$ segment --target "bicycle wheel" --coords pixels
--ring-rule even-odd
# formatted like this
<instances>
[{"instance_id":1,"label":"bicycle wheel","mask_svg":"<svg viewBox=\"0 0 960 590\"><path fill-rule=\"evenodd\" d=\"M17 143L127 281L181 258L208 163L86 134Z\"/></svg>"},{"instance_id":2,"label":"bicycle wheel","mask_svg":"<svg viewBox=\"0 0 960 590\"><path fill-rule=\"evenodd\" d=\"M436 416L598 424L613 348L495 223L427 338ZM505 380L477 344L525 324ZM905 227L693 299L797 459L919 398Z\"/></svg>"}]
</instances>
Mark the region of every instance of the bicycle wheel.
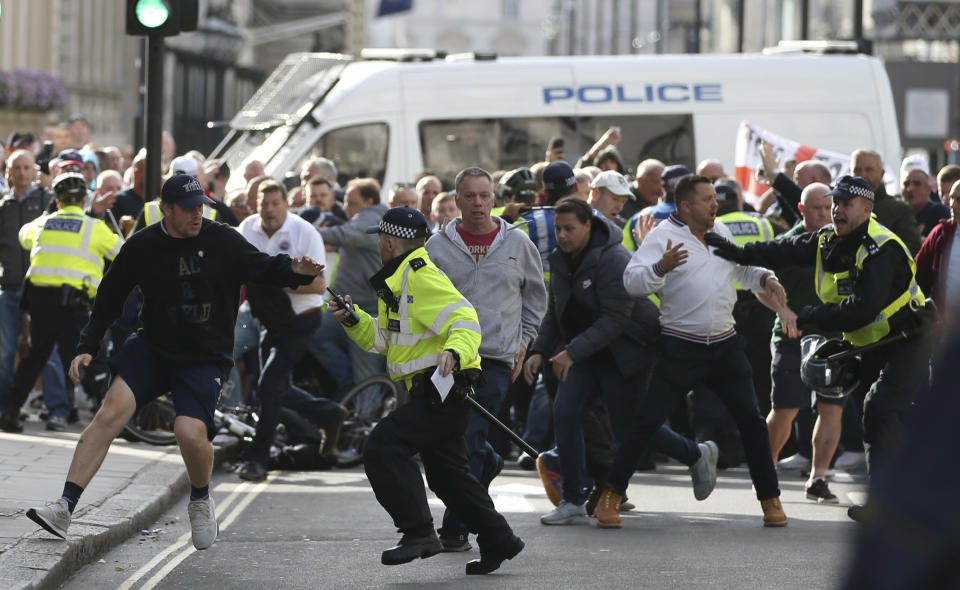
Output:
<instances>
[{"instance_id":1,"label":"bicycle wheel","mask_svg":"<svg viewBox=\"0 0 960 590\"><path fill-rule=\"evenodd\" d=\"M385 375L378 375L363 380L349 391L340 402L348 411L334 453L338 467L345 468L357 466L363 462L363 451L367 438L377 422L398 406L398 398L396 388L393 382Z\"/></svg>"},{"instance_id":2,"label":"bicycle wheel","mask_svg":"<svg viewBox=\"0 0 960 590\"><path fill-rule=\"evenodd\" d=\"M138 410L130 421L124 428L123 436L129 440L144 442L154 445L172 445L177 443L174 433L174 424L176 416L175 406L165 395L151 402Z\"/></svg>"}]
</instances>

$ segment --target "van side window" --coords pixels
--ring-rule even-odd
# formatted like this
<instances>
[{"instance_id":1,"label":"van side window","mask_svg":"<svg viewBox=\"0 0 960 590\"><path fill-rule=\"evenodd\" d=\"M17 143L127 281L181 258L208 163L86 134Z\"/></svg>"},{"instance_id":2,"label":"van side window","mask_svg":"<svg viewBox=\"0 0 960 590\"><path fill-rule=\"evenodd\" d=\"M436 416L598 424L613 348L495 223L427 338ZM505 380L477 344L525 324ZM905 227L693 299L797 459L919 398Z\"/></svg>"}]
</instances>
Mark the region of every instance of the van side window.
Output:
<instances>
[{"instance_id":1,"label":"van side window","mask_svg":"<svg viewBox=\"0 0 960 590\"><path fill-rule=\"evenodd\" d=\"M668 163L695 166L693 119L692 114L670 114L666 115L608 115L592 117L550 117L436 120L422 121L419 126L420 141L424 168L433 171L445 185L451 185L458 171L467 166L475 165L490 170L508 170L543 160L547 144L551 137L562 136L565 140L567 162L573 165L611 125L620 126L623 139L618 147L625 170L632 173L638 162L646 158L656 158Z\"/></svg>"},{"instance_id":2,"label":"van side window","mask_svg":"<svg viewBox=\"0 0 960 590\"><path fill-rule=\"evenodd\" d=\"M387 163L389 134L389 128L386 123L380 122L343 127L333 130L323 135L305 159L315 156L322 156L336 163L338 174L337 182L343 187L351 179L361 177L375 177L381 184L384 180Z\"/></svg>"}]
</instances>

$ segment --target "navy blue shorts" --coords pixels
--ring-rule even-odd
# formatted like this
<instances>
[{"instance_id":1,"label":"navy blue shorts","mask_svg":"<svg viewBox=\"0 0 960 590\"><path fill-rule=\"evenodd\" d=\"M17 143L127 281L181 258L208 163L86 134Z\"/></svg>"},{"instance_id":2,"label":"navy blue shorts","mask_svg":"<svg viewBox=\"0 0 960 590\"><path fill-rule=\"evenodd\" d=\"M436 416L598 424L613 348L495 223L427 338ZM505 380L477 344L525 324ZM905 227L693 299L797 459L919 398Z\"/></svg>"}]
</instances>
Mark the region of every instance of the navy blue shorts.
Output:
<instances>
[{"instance_id":1,"label":"navy blue shorts","mask_svg":"<svg viewBox=\"0 0 960 590\"><path fill-rule=\"evenodd\" d=\"M771 345L772 351L771 376L772 380L771 396L772 408L780 409L808 408L813 406L813 392L803 384L800 374L801 359L800 346L792 343L786 344L782 342ZM816 392L816 402L834 405L843 405L846 399L827 397Z\"/></svg>"},{"instance_id":2,"label":"navy blue shorts","mask_svg":"<svg viewBox=\"0 0 960 590\"><path fill-rule=\"evenodd\" d=\"M182 366L155 354L143 339L134 333L124 343L117 354L108 360L114 375L120 375L135 394L137 410L164 394L171 394L177 416L188 416L203 421L207 427L208 439L212 439L216 433L214 414L225 378L225 372L216 365L204 365Z\"/></svg>"}]
</instances>

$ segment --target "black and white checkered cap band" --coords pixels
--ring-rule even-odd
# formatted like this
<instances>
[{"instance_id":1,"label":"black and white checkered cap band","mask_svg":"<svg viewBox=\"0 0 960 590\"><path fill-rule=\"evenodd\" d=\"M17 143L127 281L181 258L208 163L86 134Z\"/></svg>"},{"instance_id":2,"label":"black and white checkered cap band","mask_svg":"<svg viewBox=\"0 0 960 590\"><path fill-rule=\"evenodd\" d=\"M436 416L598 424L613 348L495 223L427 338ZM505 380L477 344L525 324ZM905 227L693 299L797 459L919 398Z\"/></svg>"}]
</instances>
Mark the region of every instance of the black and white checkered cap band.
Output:
<instances>
[{"instance_id":1,"label":"black and white checkered cap band","mask_svg":"<svg viewBox=\"0 0 960 590\"><path fill-rule=\"evenodd\" d=\"M846 192L851 195L855 197L861 197L873 201L875 197L874 193L872 190L862 187L854 185L848 185L842 188Z\"/></svg>"},{"instance_id":2,"label":"black and white checkered cap band","mask_svg":"<svg viewBox=\"0 0 960 590\"><path fill-rule=\"evenodd\" d=\"M413 239L422 236L422 233L416 228L406 227L387 222L381 219L379 226L379 231L398 238L407 239Z\"/></svg>"}]
</instances>

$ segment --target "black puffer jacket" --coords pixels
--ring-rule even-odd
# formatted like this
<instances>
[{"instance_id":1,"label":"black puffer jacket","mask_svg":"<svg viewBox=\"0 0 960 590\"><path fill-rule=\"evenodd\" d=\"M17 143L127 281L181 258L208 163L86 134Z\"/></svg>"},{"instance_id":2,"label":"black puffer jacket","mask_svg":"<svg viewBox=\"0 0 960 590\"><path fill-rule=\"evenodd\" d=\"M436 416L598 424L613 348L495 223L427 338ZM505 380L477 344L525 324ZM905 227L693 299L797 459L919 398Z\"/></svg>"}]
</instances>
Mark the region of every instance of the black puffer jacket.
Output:
<instances>
[{"instance_id":1,"label":"black puffer jacket","mask_svg":"<svg viewBox=\"0 0 960 590\"><path fill-rule=\"evenodd\" d=\"M621 245L621 232L609 222L594 215L592 222L591 236L579 267L571 277L567 256L557 248L550 255L551 274L548 309L532 352L540 353L547 358L564 348L576 363L609 349L622 375L629 376L645 365L636 361L643 355L652 354L652 348L659 333L659 311L649 299L633 299L624 289L622 277L631 254ZM594 310L593 317L588 318L591 326L571 339L565 332L562 317L573 298L582 309Z\"/></svg>"}]
</instances>

